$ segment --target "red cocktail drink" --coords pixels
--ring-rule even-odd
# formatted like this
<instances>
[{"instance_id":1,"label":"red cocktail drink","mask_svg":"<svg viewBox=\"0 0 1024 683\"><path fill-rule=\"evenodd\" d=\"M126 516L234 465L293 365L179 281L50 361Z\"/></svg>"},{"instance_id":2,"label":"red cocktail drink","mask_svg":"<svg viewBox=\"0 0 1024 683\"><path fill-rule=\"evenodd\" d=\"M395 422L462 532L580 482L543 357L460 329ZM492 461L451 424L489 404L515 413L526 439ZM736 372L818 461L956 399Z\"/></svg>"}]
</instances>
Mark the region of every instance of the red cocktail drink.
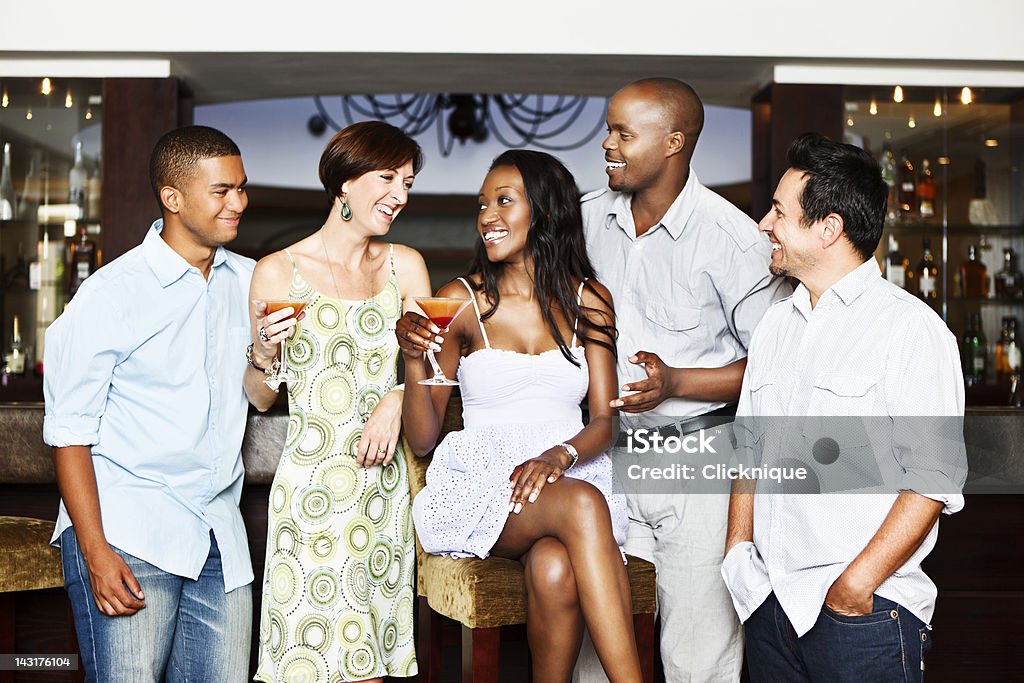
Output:
<instances>
[{"instance_id":1,"label":"red cocktail drink","mask_svg":"<svg viewBox=\"0 0 1024 683\"><path fill-rule=\"evenodd\" d=\"M445 332L451 323L472 300L465 298L436 297L417 297L415 300L430 320ZM444 374L436 360L433 352L429 349L426 354L435 374L430 379L420 380L419 384L449 386L459 385L457 381L450 380Z\"/></svg>"}]
</instances>

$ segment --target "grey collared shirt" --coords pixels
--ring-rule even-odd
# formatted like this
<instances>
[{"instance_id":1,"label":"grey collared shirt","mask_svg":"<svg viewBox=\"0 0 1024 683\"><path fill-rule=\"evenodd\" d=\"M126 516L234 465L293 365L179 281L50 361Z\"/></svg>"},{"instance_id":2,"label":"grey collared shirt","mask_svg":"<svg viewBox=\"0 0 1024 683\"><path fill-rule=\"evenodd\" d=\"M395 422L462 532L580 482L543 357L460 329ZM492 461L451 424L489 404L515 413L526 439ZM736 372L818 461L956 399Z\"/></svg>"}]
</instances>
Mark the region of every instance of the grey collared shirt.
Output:
<instances>
[{"instance_id":1,"label":"grey collared shirt","mask_svg":"<svg viewBox=\"0 0 1024 683\"><path fill-rule=\"evenodd\" d=\"M755 222L716 193L703 186L691 168L688 181L659 223L637 238L631 210L631 195L604 189L583 196L581 205L588 252L599 279L613 295L618 333L617 349L619 385L647 378L644 369L627 361L638 350L656 353L671 367L722 367L744 357L753 331L770 303L791 293L789 282L768 273L771 251L769 240L757 230ZM697 415L722 407L724 403L670 398L647 414L680 417Z\"/></svg>"}]
</instances>

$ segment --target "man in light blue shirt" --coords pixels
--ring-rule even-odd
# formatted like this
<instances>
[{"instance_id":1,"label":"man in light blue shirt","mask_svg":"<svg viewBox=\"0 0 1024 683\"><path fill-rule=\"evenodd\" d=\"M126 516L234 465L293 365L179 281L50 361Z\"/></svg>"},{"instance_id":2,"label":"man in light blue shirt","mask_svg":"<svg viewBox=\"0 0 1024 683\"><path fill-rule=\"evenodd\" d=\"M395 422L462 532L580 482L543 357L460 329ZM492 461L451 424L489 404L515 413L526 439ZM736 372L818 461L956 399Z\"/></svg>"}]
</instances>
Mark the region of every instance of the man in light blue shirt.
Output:
<instances>
[{"instance_id":1,"label":"man in light blue shirt","mask_svg":"<svg viewBox=\"0 0 1024 683\"><path fill-rule=\"evenodd\" d=\"M247 679L251 630L251 562L239 506L243 475L240 449L249 405L242 381L247 366L244 350L249 339L248 290L254 263L222 248L236 236L240 217L247 205L246 178L239 150L226 135L209 127L191 126L167 133L154 147L149 174L162 211L140 245L88 277L67 308L46 332L44 441L54 447L54 461L62 500L53 541L61 547L66 585L73 608L82 661L88 680L137 682L162 680L239 681Z\"/></svg>"}]
</instances>

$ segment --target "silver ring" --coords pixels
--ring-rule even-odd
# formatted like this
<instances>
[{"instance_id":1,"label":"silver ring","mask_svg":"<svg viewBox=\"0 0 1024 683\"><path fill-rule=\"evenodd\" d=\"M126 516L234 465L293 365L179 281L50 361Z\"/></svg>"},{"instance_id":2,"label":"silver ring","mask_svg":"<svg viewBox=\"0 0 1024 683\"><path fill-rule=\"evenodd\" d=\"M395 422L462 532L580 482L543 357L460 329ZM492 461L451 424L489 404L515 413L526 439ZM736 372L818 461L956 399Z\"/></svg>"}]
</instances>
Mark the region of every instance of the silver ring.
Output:
<instances>
[{"instance_id":1,"label":"silver ring","mask_svg":"<svg viewBox=\"0 0 1024 683\"><path fill-rule=\"evenodd\" d=\"M270 342L270 338L266 331L265 327L259 327L258 330L258 335L260 339L264 342Z\"/></svg>"}]
</instances>

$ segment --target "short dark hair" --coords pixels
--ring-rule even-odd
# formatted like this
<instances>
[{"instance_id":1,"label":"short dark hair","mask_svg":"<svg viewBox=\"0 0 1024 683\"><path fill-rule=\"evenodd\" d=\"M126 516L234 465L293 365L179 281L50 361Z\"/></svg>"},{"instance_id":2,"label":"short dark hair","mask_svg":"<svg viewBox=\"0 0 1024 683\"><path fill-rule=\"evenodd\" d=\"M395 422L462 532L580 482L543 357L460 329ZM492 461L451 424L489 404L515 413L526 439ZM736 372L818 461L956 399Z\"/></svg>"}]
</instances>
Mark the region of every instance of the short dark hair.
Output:
<instances>
[{"instance_id":1,"label":"short dark hair","mask_svg":"<svg viewBox=\"0 0 1024 683\"><path fill-rule=\"evenodd\" d=\"M219 130L205 126L194 125L179 128L171 131L162 136L155 146L151 155L149 169L150 179L153 190L159 203L159 192L161 187L170 186L180 189L187 180L194 174L196 165L204 159L232 156L241 156L239 148L229 137Z\"/></svg>"},{"instance_id":2,"label":"short dark hair","mask_svg":"<svg viewBox=\"0 0 1024 683\"><path fill-rule=\"evenodd\" d=\"M820 134L804 133L791 144L787 152L787 162L791 168L805 172L807 179L799 200L803 215L803 224L808 225L823 219L832 212L843 218L845 235L859 255L866 260L871 257L881 238L887 205L888 187L882 178L880 165L867 151L853 145L836 142Z\"/></svg>"},{"instance_id":3,"label":"short dark hair","mask_svg":"<svg viewBox=\"0 0 1024 683\"><path fill-rule=\"evenodd\" d=\"M396 169L407 162L412 161L414 174L419 172L424 162L422 150L417 142L402 130L394 126L380 121L372 120L351 124L334 135L328 143L321 157L319 165L319 176L331 204L341 194L342 183L371 171L385 169Z\"/></svg>"}]
</instances>

